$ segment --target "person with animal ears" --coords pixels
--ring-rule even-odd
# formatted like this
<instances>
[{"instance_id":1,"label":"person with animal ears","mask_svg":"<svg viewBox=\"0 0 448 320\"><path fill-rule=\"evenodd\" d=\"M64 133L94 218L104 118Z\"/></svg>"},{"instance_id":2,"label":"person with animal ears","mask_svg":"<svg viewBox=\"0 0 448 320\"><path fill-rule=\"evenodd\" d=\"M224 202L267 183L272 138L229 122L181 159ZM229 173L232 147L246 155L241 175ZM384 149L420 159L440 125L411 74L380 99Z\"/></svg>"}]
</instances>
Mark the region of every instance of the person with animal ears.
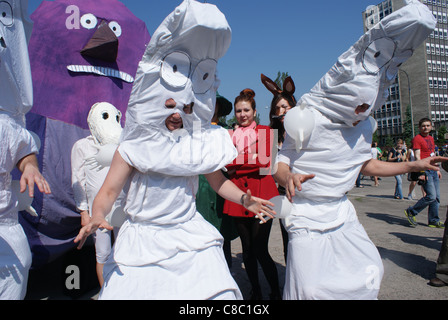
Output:
<instances>
[{"instance_id":1,"label":"person with animal ears","mask_svg":"<svg viewBox=\"0 0 448 320\"><path fill-rule=\"evenodd\" d=\"M130 299L139 300L181 300L242 299L241 293L229 270L222 249L223 238L216 228L206 221L196 209L195 199L198 189L198 176L203 174L216 192L225 199L239 203L265 221L263 214L273 217L276 213L270 207L272 203L252 196L250 190L243 192L224 176L220 171L238 155L228 133L224 128L211 125L219 82L216 74L217 62L226 52L230 44L231 30L224 15L213 5L190 0L185 0L165 19L155 32L140 63L126 114L126 121L118 148L105 181L94 201L92 218L89 224L81 229L75 241L80 249L88 236L100 229L112 229L105 219L123 188L126 196L124 209L127 219L121 227L111 255L103 268L104 283L99 296L100 300Z\"/></svg>"},{"instance_id":2,"label":"person with animal ears","mask_svg":"<svg viewBox=\"0 0 448 320\"><path fill-rule=\"evenodd\" d=\"M284 119L288 111L295 107L297 103L297 101L294 95L296 90L294 82L290 76L289 76L283 81L283 90L272 80L263 74L261 74L261 81L266 88L273 94L273 98L271 104L269 116L270 122L269 126L277 132L277 149L280 151L286 135L284 124ZM283 243L285 262L287 259L288 234L282 222L280 224ZM286 193L285 188L278 184L278 190L280 195L285 195Z\"/></svg>"},{"instance_id":3,"label":"person with animal ears","mask_svg":"<svg viewBox=\"0 0 448 320\"><path fill-rule=\"evenodd\" d=\"M284 117L286 116L287 112L296 106L297 102L296 98L294 96L295 90L296 90L294 82L290 76L285 79L283 83L283 90L273 81L269 78L263 74L261 74L261 80L264 86L273 94L273 98L271 102L269 117L270 121L270 127L274 129L278 130L278 149L281 149L282 144L285 138Z\"/></svg>"}]
</instances>

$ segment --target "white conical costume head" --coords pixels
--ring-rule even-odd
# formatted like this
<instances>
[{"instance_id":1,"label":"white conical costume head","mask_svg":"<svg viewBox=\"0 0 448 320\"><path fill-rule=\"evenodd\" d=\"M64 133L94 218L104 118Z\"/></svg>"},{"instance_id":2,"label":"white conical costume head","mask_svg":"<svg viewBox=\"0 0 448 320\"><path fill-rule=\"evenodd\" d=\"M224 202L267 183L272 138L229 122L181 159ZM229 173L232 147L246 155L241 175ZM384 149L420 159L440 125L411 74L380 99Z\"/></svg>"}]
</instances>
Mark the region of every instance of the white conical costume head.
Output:
<instances>
[{"instance_id":1,"label":"white conical costume head","mask_svg":"<svg viewBox=\"0 0 448 320\"><path fill-rule=\"evenodd\" d=\"M104 102L94 104L89 113L87 121L92 135L96 143L100 145L104 145L111 144L118 145L122 131L121 122L122 114L116 107L109 103Z\"/></svg>"},{"instance_id":2,"label":"white conical costume head","mask_svg":"<svg viewBox=\"0 0 448 320\"><path fill-rule=\"evenodd\" d=\"M331 119L345 123L350 126L356 125L360 121L366 120L372 112L381 107L385 102L388 96L388 88L394 80L401 65L412 56L413 52L430 34L436 26L437 21L427 6L416 0L410 0L406 6L386 17L359 39L349 50L339 57L338 61L332 68L316 85L311 91L303 96L298 103L317 109Z\"/></svg>"},{"instance_id":3,"label":"white conical costume head","mask_svg":"<svg viewBox=\"0 0 448 320\"><path fill-rule=\"evenodd\" d=\"M129 155L130 162L141 171L162 171L169 167L167 174L193 174L221 168L233 160L233 150L226 149L229 141L223 137L222 155L218 161L220 152L214 155L214 160L204 160L204 155L212 153L204 150L204 139L211 128L211 120L215 110L216 94L219 83L217 76L217 62L228 50L231 40L231 30L224 15L213 5L190 0L185 0L167 17L155 32L139 65L126 116L126 122L122 137L121 150ZM176 150L183 147L203 159L191 166L169 161ZM184 129L171 132L165 125L165 120L171 115L177 113L181 116Z\"/></svg>"},{"instance_id":4,"label":"white conical costume head","mask_svg":"<svg viewBox=\"0 0 448 320\"><path fill-rule=\"evenodd\" d=\"M127 112L126 119L131 118L126 125L133 121L137 125L167 130L162 124L169 115L177 112L181 114L185 129L191 130L193 121L201 121L202 126L209 127L214 111L214 106L216 98L216 90L219 85L219 81L216 74L217 61L226 53L231 41L231 30L223 14L213 5L187 0L178 7L164 21L154 33L140 64ZM175 109L169 109L164 106L168 99L173 99L176 103ZM192 115L184 111L184 106L194 103Z\"/></svg>"},{"instance_id":5,"label":"white conical costume head","mask_svg":"<svg viewBox=\"0 0 448 320\"><path fill-rule=\"evenodd\" d=\"M29 58L28 53L28 43L32 29L32 22L29 20L27 11L28 7L28 0L2 0L0 3L0 102L0 112L5 112L19 119L31 109L33 100L33 91Z\"/></svg>"}]
</instances>

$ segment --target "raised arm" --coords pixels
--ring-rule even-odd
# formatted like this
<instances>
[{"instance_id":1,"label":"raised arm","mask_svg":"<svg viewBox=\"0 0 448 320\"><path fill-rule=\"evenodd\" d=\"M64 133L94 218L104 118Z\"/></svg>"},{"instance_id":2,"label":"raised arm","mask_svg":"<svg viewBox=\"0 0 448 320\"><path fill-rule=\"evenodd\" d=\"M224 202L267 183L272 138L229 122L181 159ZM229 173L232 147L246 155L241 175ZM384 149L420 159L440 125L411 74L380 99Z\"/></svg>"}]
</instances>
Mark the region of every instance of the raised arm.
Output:
<instances>
[{"instance_id":1,"label":"raised arm","mask_svg":"<svg viewBox=\"0 0 448 320\"><path fill-rule=\"evenodd\" d=\"M373 159L366 162L363 167L361 172L366 176L380 176L385 177L398 175L411 172L418 172L428 170L432 170L439 171L439 168L436 164L440 162L448 161L448 158L444 157L436 156L438 157L432 157L421 160L410 162L402 162L396 163L388 162L384 162Z\"/></svg>"}]
</instances>

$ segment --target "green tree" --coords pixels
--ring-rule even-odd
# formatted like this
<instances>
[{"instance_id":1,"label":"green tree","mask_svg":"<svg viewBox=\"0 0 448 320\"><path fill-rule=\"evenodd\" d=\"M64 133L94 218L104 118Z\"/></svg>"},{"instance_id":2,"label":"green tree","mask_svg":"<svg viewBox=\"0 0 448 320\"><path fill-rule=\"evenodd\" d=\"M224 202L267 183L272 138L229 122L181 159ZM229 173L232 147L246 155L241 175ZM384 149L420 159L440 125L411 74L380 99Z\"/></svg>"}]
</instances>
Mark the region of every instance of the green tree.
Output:
<instances>
[{"instance_id":1,"label":"green tree","mask_svg":"<svg viewBox=\"0 0 448 320\"><path fill-rule=\"evenodd\" d=\"M405 141L407 146L410 146L413 138L412 121L412 116L411 107L409 104L406 109L405 116L405 120L403 124L403 133L404 137L403 138Z\"/></svg>"},{"instance_id":2,"label":"green tree","mask_svg":"<svg viewBox=\"0 0 448 320\"><path fill-rule=\"evenodd\" d=\"M387 136L385 142L385 146L388 147L394 147L394 142L391 136Z\"/></svg>"},{"instance_id":3,"label":"green tree","mask_svg":"<svg viewBox=\"0 0 448 320\"><path fill-rule=\"evenodd\" d=\"M437 144L441 145L444 144L445 144L445 136L448 131L448 130L445 126L441 126L438 131L437 140Z\"/></svg>"},{"instance_id":4,"label":"green tree","mask_svg":"<svg viewBox=\"0 0 448 320\"><path fill-rule=\"evenodd\" d=\"M274 82L280 87L278 88L282 88L283 87L283 83L285 79L289 76L288 72L284 73L286 72L281 72L279 71L277 75L277 77L275 81Z\"/></svg>"}]
</instances>

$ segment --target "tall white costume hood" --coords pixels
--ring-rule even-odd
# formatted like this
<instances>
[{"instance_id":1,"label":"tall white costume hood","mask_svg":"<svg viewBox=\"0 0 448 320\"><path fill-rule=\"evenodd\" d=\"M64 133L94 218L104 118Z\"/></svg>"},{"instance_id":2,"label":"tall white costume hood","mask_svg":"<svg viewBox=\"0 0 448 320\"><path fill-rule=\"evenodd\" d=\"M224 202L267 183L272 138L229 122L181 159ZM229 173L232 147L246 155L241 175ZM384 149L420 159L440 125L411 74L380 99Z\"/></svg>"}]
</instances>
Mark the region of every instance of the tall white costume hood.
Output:
<instances>
[{"instance_id":1,"label":"tall white costume hood","mask_svg":"<svg viewBox=\"0 0 448 320\"><path fill-rule=\"evenodd\" d=\"M15 1L0 1L0 104L0 113L7 113L18 120L23 121L23 116L31 109L33 100L33 91L29 58L28 53L28 43L32 29L32 23L28 18L28 0Z\"/></svg>"},{"instance_id":2,"label":"tall white costume hood","mask_svg":"<svg viewBox=\"0 0 448 320\"><path fill-rule=\"evenodd\" d=\"M337 62L325 76L306 94L299 100L298 104L315 108L332 120L343 122L350 126L354 126L361 121L366 120L370 114L382 106L388 97L388 88L394 80L398 72L399 67L412 56L413 52L430 34L434 29L437 22L427 6L416 0L410 0L406 6L386 17L364 35L346 52L340 56ZM355 110L360 106L365 106Z\"/></svg>"},{"instance_id":3,"label":"tall white costume hood","mask_svg":"<svg viewBox=\"0 0 448 320\"><path fill-rule=\"evenodd\" d=\"M208 173L221 169L236 157L236 151L226 130L210 126L215 109L216 93L219 83L216 72L217 62L226 52L231 42L231 30L224 15L213 5L186 0L167 17L155 32L139 65L126 116L126 122L119 151L127 162L142 172L152 171L177 176L189 176ZM170 132L165 125L165 120L174 113L179 113L183 121L183 129ZM167 107L166 103L170 100L175 102L175 107Z\"/></svg>"},{"instance_id":4,"label":"tall white costume hood","mask_svg":"<svg viewBox=\"0 0 448 320\"><path fill-rule=\"evenodd\" d=\"M372 158L370 153L373 133L376 128L375 121L369 121L369 114L384 104L387 97L388 88L396 76L400 65L410 58L413 52L430 34L436 25L436 20L427 7L418 1L409 1L408 5L388 16L366 33L345 53L340 56L336 64L310 91L299 99L298 106L289 111L285 118L285 127L287 134L282 150L279 155L279 161L288 163L296 173L315 174L315 178L307 182L302 191L295 196L309 200L327 202L331 199L339 199L352 189L363 164Z\"/></svg>"},{"instance_id":5,"label":"tall white costume hood","mask_svg":"<svg viewBox=\"0 0 448 320\"><path fill-rule=\"evenodd\" d=\"M371 160L371 144L375 125L368 120L370 113L382 106L387 98L387 89L397 74L399 66L404 63L429 35L436 26L436 21L426 6L417 1L409 1L408 5L386 17L343 54L332 68L317 84L313 89L299 100L298 106L287 113L284 124L288 134L279 156L279 161L289 165L293 173L314 174L315 178L308 181L303 185L303 189L294 196L292 206L284 211L290 211L290 215L283 219L290 241L288 252L288 272L284 290L284 300L311 299L330 300L358 299L363 300L377 299L384 270L381 257L360 223L354 207L345 194L352 189L364 163ZM375 270L373 280L368 270ZM339 267L333 268L336 263Z\"/></svg>"}]
</instances>

